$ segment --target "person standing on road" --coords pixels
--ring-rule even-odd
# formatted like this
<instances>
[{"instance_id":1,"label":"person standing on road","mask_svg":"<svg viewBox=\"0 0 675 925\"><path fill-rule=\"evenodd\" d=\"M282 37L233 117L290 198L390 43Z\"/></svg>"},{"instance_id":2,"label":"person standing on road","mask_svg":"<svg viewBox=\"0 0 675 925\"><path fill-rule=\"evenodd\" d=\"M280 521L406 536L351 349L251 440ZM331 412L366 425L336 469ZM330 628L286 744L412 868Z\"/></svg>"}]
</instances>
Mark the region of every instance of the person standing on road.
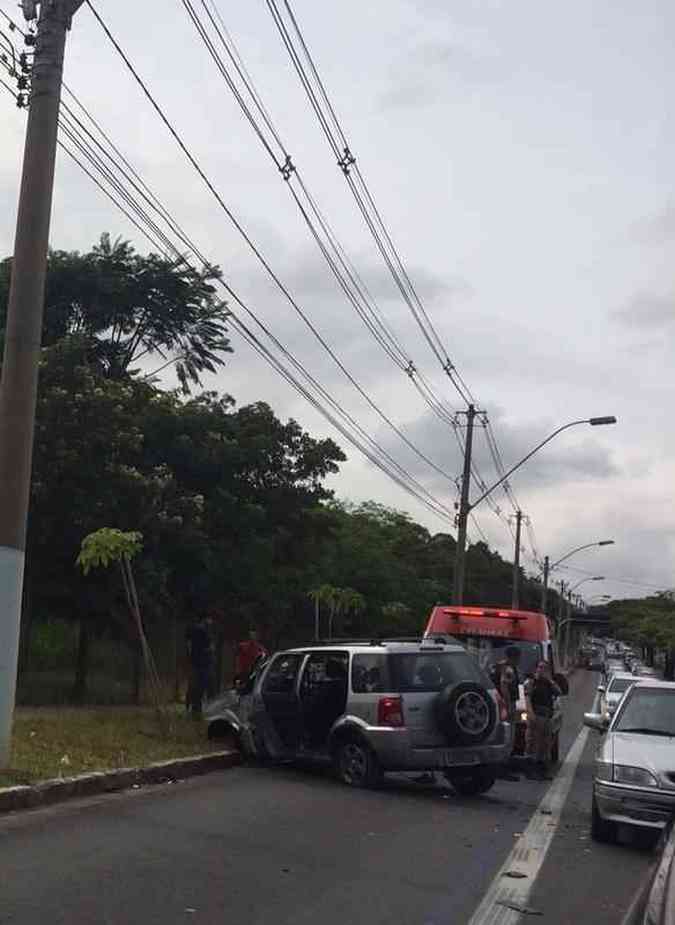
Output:
<instances>
[{"instance_id":1,"label":"person standing on road","mask_svg":"<svg viewBox=\"0 0 675 925\"><path fill-rule=\"evenodd\" d=\"M520 662L521 652L517 646L508 646L505 653L507 659L500 664L498 673L500 693L507 707L509 722L514 722L516 715L516 709L519 696L520 675L518 670Z\"/></svg>"},{"instance_id":2,"label":"person standing on road","mask_svg":"<svg viewBox=\"0 0 675 925\"><path fill-rule=\"evenodd\" d=\"M519 669L521 652L518 646L512 645L506 648L505 653L506 658L495 665L491 673L492 678L503 700L507 710L507 719L514 727L516 719L520 680ZM521 780L519 774L515 773L511 767L507 765L500 772L500 779L515 781ZM516 743L514 734L513 744L514 750Z\"/></svg>"},{"instance_id":3,"label":"person standing on road","mask_svg":"<svg viewBox=\"0 0 675 925\"><path fill-rule=\"evenodd\" d=\"M525 695L527 718L526 743L526 755L534 764L534 774L541 779L550 779L550 760L552 745L552 722L555 698L561 695L560 689L551 678L551 672L549 662L541 661L537 666L534 678L528 680L525 685Z\"/></svg>"},{"instance_id":4,"label":"person standing on road","mask_svg":"<svg viewBox=\"0 0 675 925\"><path fill-rule=\"evenodd\" d=\"M186 707L194 718L200 718L202 711L204 698L211 688L211 679L213 670L214 656L210 630L212 621L207 616L202 616L190 625L186 631L186 645L187 653L190 664L190 674L186 702Z\"/></svg>"}]
</instances>

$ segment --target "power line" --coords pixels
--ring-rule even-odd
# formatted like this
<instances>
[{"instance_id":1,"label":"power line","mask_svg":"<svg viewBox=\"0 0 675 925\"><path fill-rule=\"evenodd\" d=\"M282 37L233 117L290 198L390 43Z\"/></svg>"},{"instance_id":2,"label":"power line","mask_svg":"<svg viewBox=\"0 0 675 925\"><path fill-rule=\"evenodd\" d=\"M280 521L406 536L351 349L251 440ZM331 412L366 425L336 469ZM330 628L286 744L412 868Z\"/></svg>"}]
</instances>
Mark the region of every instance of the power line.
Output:
<instances>
[{"instance_id":1,"label":"power line","mask_svg":"<svg viewBox=\"0 0 675 925\"><path fill-rule=\"evenodd\" d=\"M88 5L111 43L142 90L144 94L191 164L239 233L277 287L314 336L351 384L359 393L373 410L417 456L446 478L452 477L430 460L428 456L418 449L380 408L346 367L295 299L221 196L164 112L137 71L92 4L91 0L87 0ZM183 4L190 13L194 22L195 13L190 0L182 0ZM208 43L213 56L218 57L213 45ZM220 72L226 74L224 67Z\"/></svg>"},{"instance_id":2,"label":"power line","mask_svg":"<svg viewBox=\"0 0 675 925\"><path fill-rule=\"evenodd\" d=\"M203 43L256 135L288 185L289 191L308 229L338 284L375 340L399 369L407 373L428 407L436 413L439 402L426 384L416 382L414 364L389 327L308 188L297 165L292 162L289 151L254 85L241 56L214 2L200 1L217 36L245 89L280 151L280 156L276 155L265 135L209 36L208 31L191 0L180 0ZM386 422L418 457L446 479L452 479L451 475L413 445L403 433L385 418ZM351 379L341 363L320 337L322 345L345 374ZM368 401L360 386L355 385ZM310 326L311 331L317 336L314 328Z\"/></svg>"},{"instance_id":3,"label":"power line","mask_svg":"<svg viewBox=\"0 0 675 925\"><path fill-rule=\"evenodd\" d=\"M354 156L289 2L284 0L284 5L302 53L295 48L294 40L275 0L267 0L267 5L311 105L362 215L403 298L413 315L424 338L462 399L468 404L473 400L473 396L454 366L414 286ZM305 59L310 71L309 76L300 57Z\"/></svg>"},{"instance_id":4,"label":"power line","mask_svg":"<svg viewBox=\"0 0 675 925\"><path fill-rule=\"evenodd\" d=\"M340 433L367 458L401 487L438 516L446 520L450 519L450 513L421 486L422 494L415 489L416 483L405 470L388 457L383 461L376 451L382 449L367 434L304 369L262 323L226 282L219 280L226 290L283 353L332 404L336 413L329 412L321 403L271 352L235 314L231 312L233 322L246 341L328 420L333 424ZM91 165L102 174L105 182L112 183L118 191L110 172L93 150L86 137L62 120L61 127L83 156L90 160ZM156 231L148 215L141 209L137 211L138 221L134 219L115 197L104 191L119 209L139 227L139 223L150 227L150 232L146 235L154 243L152 236ZM101 190L102 185L72 152L64 144L64 148ZM337 417L338 413L343 415L356 430L358 437ZM180 253L169 238L168 245L179 258ZM131 193L124 191L132 200L132 205L139 206ZM192 244L192 251L199 253L198 249ZM6 85L6 89L13 95L12 89ZM182 239L190 240L182 232ZM368 448L368 441L375 450ZM169 214L162 208L163 214Z\"/></svg>"},{"instance_id":5,"label":"power line","mask_svg":"<svg viewBox=\"0 0 675 925\"><path fill-rule=\"evenodd\" d=\"M380 211L360 169L301 30L289 0L282 1L293 30L288 28L276 0L267 0L267 6L314 112L342 171L363 217L402 296L412 313L426 341L465 404L476 403L471 390L451 360L417 292L383 219ZM508 486L503 489L516 510L518 506ZM499 453L494 434L490 430L490 439L498 457ZM474 464L474 476L479 483L483 482ZM501 518L500 510L489 501L495 513ZM293 31L300 47L294 45ZM437 414L439 410L435 404L431 409ZM304 57L308 70L302 62Z\"/></svg>"},{"instance_id":6,"label":"power line","mask_svg":"<svg viewBox=\"0 0 675 925\"><path fill-rule=\"evenodd\" d=\"M669 586L665 585L659 585L642 582L628 578L619 578L608 576L604 576L606 581L654 590L664 590ZM564 565L556 567L558 568L582 575L594 576L596 572L591 571L572 566Z\"/></svg>"}]
</instances>

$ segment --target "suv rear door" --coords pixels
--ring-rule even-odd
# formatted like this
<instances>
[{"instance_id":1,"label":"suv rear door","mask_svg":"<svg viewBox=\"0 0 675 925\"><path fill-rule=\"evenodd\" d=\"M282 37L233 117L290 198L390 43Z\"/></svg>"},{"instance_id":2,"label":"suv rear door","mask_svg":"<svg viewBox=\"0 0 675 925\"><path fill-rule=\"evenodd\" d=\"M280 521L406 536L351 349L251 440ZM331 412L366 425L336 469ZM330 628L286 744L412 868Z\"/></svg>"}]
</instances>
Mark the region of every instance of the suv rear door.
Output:
<instances>
[{"instance_id":1,"label":"suv rear door","mask_svg":"<svg viewBox=\"0 0 675 925\"><path fill-rule=\"evenodd\" d=\"M438 724L436 716L438 693L446 687L464 681L472 681L486 687L492 686L472 657L464 651L449 651L442 648L426 648L413 652L391 652L390 657L390 667L394 690L400 692L405 723L409 730L412 746L418 748L448 746L448 742Z\"/></svg>"}]
</instances>

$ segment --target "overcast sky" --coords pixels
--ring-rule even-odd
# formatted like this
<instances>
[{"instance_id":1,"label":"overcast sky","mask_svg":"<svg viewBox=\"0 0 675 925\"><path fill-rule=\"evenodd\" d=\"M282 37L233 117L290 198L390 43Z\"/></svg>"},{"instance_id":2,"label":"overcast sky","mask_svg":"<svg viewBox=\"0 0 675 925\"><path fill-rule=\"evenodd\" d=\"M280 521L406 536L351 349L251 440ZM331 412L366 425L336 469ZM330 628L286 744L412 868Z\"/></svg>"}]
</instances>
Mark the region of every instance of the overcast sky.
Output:
<instances>
[{"instance_id":1,"label":"overcast sky","mask_svg":"<svg viewBox=\"0 0 675 925\"><path fill-rule=\"evenodd\" d=\"M653 587L673 587L675 449L672 356L675 331L675 123L673 110L675 9L668 0L571 0L564 4L527 0L349 0L337 3L295 0L294 8L363 173L450 356L493 423L507 467L561 423L594 415L616 414L617 427L578 427L563 434L511 479L518 501L534 526L539 553L557 559L574 546L611 537L616 546L582 553L569 564L614 579L585 585L586 595L638 596ZM436 463L456 477L462 468L457 442L370 336L335 284L282 182L199 41L180 0L97 2L101 13L226 200L317 326L383 411ZM366 405L268 280L142 96L85 6L78 14L68 42L66 81L240 294L352 414L438 498L452 507L456 488L415 457ZM463 407L394 289L313 116L263 0L218 1L220 11L295 162L410 356L452 408ZM59 157L51 240L54 247L87 250L104 229L148 247L139 234L65 157ZM326 422L233 335L234 354L207 386L231 393L241 403L265 399L280 416L293 416L315 434L334 434ZM331 485L342 499L373 499L408 511L435 532L448 528L347 446L348 460ZM7 96L0 118L0 254L11 253L25 119ZM481 505L476 518L491 544L512 559L512 536L497 515ZM478 464L487 483L495 478L480 430L476 435ZM580 581L584 572L560 572L557 576ZM0 7L14 16L14 3L0 0Z\"/></svg>"}]
</instances>

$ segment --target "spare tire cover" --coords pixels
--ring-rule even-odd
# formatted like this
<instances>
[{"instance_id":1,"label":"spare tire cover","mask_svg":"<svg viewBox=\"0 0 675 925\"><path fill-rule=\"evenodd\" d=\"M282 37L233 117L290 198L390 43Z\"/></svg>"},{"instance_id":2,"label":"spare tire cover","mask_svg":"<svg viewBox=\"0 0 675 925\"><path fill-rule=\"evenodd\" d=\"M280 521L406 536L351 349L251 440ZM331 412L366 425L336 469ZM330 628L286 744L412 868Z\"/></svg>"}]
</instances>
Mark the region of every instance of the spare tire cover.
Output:
<instances>
[{"instance_id":1,"label":"spare tire cover","mask_svg":"<svg viewBox=\"0 0 675 925\"><path fill-rule=\"evenodd\" d=\"M436 718L438 725L450 744L463 745L479 744L489 738L495 727L497 717L496 706L488 690L478 683L466 681L447 686L438 694L435 706Z\"/></svg>"}]
</instances>

